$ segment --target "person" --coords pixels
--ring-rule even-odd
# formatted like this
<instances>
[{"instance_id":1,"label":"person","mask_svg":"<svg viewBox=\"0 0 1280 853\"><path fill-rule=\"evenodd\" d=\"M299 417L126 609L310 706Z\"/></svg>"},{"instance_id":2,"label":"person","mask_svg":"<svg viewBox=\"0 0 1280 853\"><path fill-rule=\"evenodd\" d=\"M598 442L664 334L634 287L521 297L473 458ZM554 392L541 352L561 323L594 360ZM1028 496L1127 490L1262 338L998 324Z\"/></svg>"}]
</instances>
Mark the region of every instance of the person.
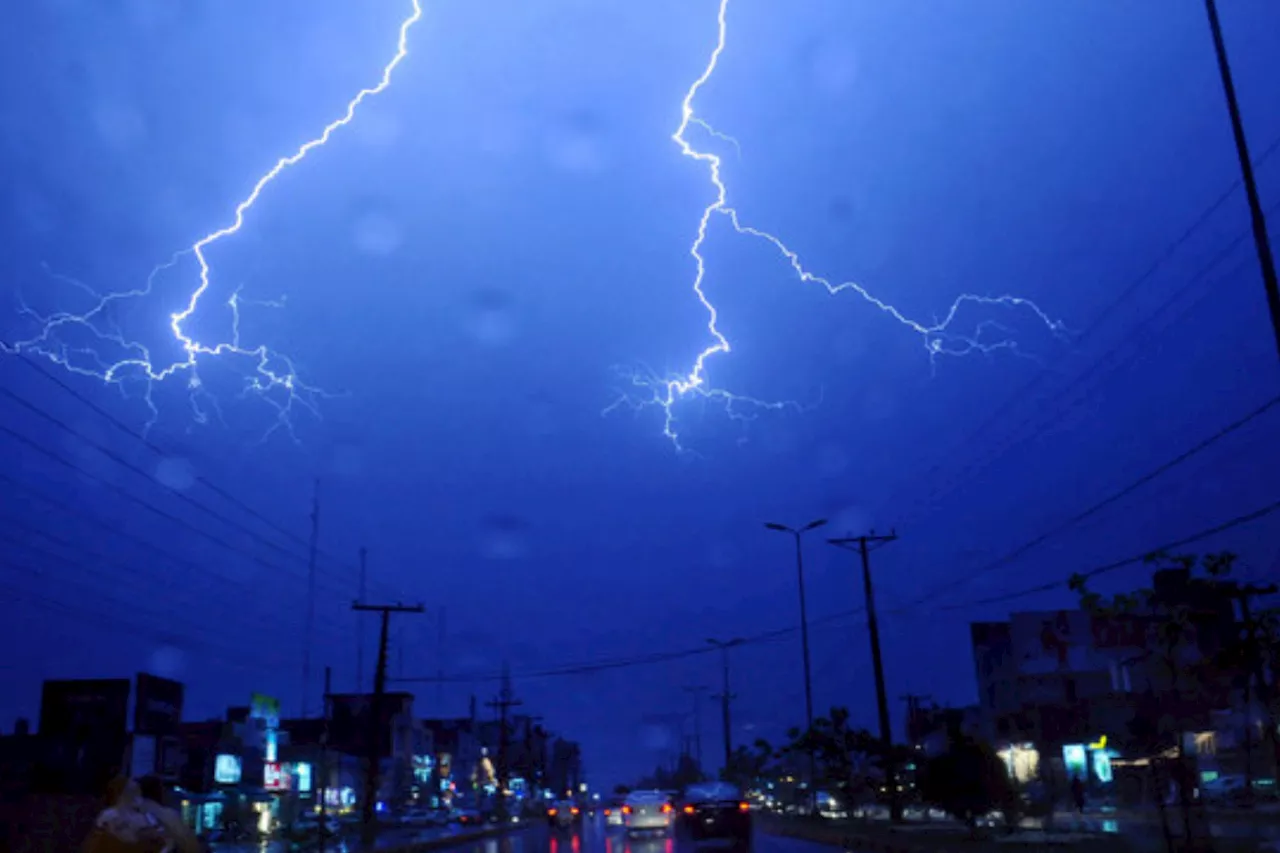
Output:
<instances>
[{"instance_id":1,"label":"person","mask_svg":"<svg viewBox=\"0 0 1280 853\"><path fill-rule=\"evenodd\" d=\"M165 805L165 785L157 776L149 775L140 780L138 784L143 809L150 815L163 830L168 842L162 853L201 853L202 847L190 829L183 821L179 813Z\"/></svg>"},{"instance_id":2,"label":"person","mask_svg":"<svg viewBox=\"0 0 1280 853\"><path fill-rule=\"evenodd\" d=\"M1080 776L1076 775L1071 779L1071 794L1076 810L1078 814L1083 814L1085 805L1085 786Z\"/></svg>"},{"instance_id":3,"label":"person","mask_svg":"<svg viewBox=\"0 0 1280 853\"><path fill-rule=\"evenodd\" d=\"M107 806L98 814L84 847L86 853L161 853L169 843L159 822L144 805L138 784L128 777L117 776L108 783L106 795Z\"/></svg>"}]
</instances>

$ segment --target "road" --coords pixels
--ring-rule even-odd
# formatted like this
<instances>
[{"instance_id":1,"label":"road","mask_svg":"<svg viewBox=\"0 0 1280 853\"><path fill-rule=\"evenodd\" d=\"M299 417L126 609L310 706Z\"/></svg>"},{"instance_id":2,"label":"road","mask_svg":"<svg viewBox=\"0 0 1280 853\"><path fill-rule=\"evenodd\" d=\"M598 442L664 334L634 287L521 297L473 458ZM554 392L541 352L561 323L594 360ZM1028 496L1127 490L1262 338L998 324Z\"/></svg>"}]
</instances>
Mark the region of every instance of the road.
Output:
<instances>
[{"instance_id":1,"label":"road","mask_svg":"<svg viewBox=\"0 0 1280 853\"><path fill-rule=\"evenodd\" d=\"M483 840L449 849L449 853L693 853L694 845L673 837L647 837L629 838L619 829L606 829L602 821L588 819L579 831L553 831L541 826L525 832ZM752 848L752 853L832 853L833 847L757 833ZM700 850L710 850L714 848L704 847Z\"/></svg>"}]
</instances>

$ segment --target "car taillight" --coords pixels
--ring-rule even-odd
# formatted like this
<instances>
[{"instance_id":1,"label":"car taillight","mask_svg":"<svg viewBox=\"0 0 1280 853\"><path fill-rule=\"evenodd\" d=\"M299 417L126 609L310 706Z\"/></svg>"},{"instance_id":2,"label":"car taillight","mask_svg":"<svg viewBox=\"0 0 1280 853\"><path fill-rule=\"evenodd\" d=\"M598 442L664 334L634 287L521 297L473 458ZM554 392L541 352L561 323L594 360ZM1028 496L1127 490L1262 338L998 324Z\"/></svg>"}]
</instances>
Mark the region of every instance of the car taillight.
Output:
<instances>
[{"instance_id":1,"label":"car taillight","mask_svg":"<svg viewBox=\"0 0 1280 853\"><path fill-rule=\"evenodd\" d=\"M611 810L609 809L605 809L604 812L605 817L610 816L611 812Z\"/></svg>"},{"instance_id":2,"label":"car taillight","mask_svg":"<svg viewBox=\"0 0 1280 853\"><path fill-rule=\"evenodd\" d=\"M558 812L559 811L555 808L552 808L548 809L548 815L551 816L555 816Z\"/></svg>"},{"instance_id":3,"label":"car taillight","mask_svg":"<svg viewBox=\"0 0 1280 853\"><path fill-rule=\"evenodd\" d=\"M683 810L685 814L691 815L695 813L695 808L691 805L686 805Z\"/></svg>"},{"instance_id":4,"label":"car taillight","mask_svg":"<svg viewBox=\"0 0 1280 853\"><path fill-rule=\"evenodd\" d=\"M749 811L750 807L749 803L745 802L740 802L739 807L740 811L745 812Z\"/></svg>"},{"instance_id":5,"label":"car taillight","mask_svg":"<svg viewBox=\"0 0 1280 853\"><path fill-rule=\"evenodd\" d=\"M624 814L632 814L632 808L628 805L624 806L622 810Z\"/></svg>"},{"instance_id":6,"label":"car taillight","mask_svg":"<svg viewBox=\"0 0 1280 853\"><path fill-rule=\"evenodd\" d=\"M580 813L580 809L576 807L575 807L571 809L571 813L574 815L578 815Z\"/></svg>"},{"instance_id":7,"label":"car taillight","mask_svg":"<svg viewBox=\"0 0 1280 853\"><path fill-rule=\"evenodd\" d=\"M668 803L664 803L661 808L663 814L669 813L673 810L672 805Z\"/></svg>"}]
</instances>

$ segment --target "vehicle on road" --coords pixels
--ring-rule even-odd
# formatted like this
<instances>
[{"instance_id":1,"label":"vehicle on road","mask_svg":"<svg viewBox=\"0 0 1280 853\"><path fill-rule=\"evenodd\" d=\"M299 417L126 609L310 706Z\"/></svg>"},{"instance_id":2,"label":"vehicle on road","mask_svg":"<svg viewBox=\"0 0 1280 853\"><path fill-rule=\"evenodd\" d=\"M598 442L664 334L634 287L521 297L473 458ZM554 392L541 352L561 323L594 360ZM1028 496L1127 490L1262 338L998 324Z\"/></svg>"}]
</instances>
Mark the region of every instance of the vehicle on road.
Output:
<instances>
[{"instance_id":1,"label":"vehicle on road","mask_svg":"<svg viewBox=\"0 0 1280 853\"><path fill-rule=\"evenodd\" d=\"M623 809L623 823L629 835L644 832L669 833L674 824L674 809L667 794L661 791L636 791L627 796Z\"/></svg>"},{"instance_id":2,"label":"vehicle on road","mask_svg":"<svg viewBox=\"0 0 1280 853\"><path fill-rule=\"evenodd\" d=\"M554 828L566 829L580 823L582 819L581 810L574 802L567 800L554 802L547 810L548 824Z\"/></svg>"},{"instance_id":3,"label":"vehicle on road","mask_svg":"<svg viewBox=\"0 0 1280 853\"><path fill-rule=\"evenodd\" d=\"M729 783L715 782L693 785L688 788L683 799L682 813L683 823L691 839L695 844L710 840L726 840L741 848L749 846L752 832L752 821L750 807L741 790Z\"/></svg>"},{"instance_id":4,"label":"vehicle on road","mask_svg":"<svg viewBox=\"0 0 1280 853\"><path fill-rule=\"evenodd\" d=\"M608 802L604 805L603 812L606 827L620 827L624 825L624 818L623 809L625 805L625 799L621 798L617 798Z\"/></svg>"}]
</instances>

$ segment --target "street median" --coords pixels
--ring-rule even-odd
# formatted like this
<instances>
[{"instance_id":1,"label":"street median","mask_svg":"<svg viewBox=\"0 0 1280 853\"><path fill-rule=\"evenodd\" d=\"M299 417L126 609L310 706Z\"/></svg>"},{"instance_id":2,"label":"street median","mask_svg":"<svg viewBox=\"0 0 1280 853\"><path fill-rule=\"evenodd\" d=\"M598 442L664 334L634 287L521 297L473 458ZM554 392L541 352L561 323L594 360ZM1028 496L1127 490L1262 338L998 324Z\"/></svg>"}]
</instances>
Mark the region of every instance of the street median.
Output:
<instances>
[{"instance_id":1,"label":"street median","mask_svg":"<svg viewBox=\"0 0 1280 853\"><path fill-rule=\"evenodd\" d=\"M492 825L481 828L428 838L398 842L394 841L376 846L379 853L424 853L459 846L490 838L523 832L532 828L534 824L523 822L518 824L510 824Z\"/></svg>"}]
</instances>

